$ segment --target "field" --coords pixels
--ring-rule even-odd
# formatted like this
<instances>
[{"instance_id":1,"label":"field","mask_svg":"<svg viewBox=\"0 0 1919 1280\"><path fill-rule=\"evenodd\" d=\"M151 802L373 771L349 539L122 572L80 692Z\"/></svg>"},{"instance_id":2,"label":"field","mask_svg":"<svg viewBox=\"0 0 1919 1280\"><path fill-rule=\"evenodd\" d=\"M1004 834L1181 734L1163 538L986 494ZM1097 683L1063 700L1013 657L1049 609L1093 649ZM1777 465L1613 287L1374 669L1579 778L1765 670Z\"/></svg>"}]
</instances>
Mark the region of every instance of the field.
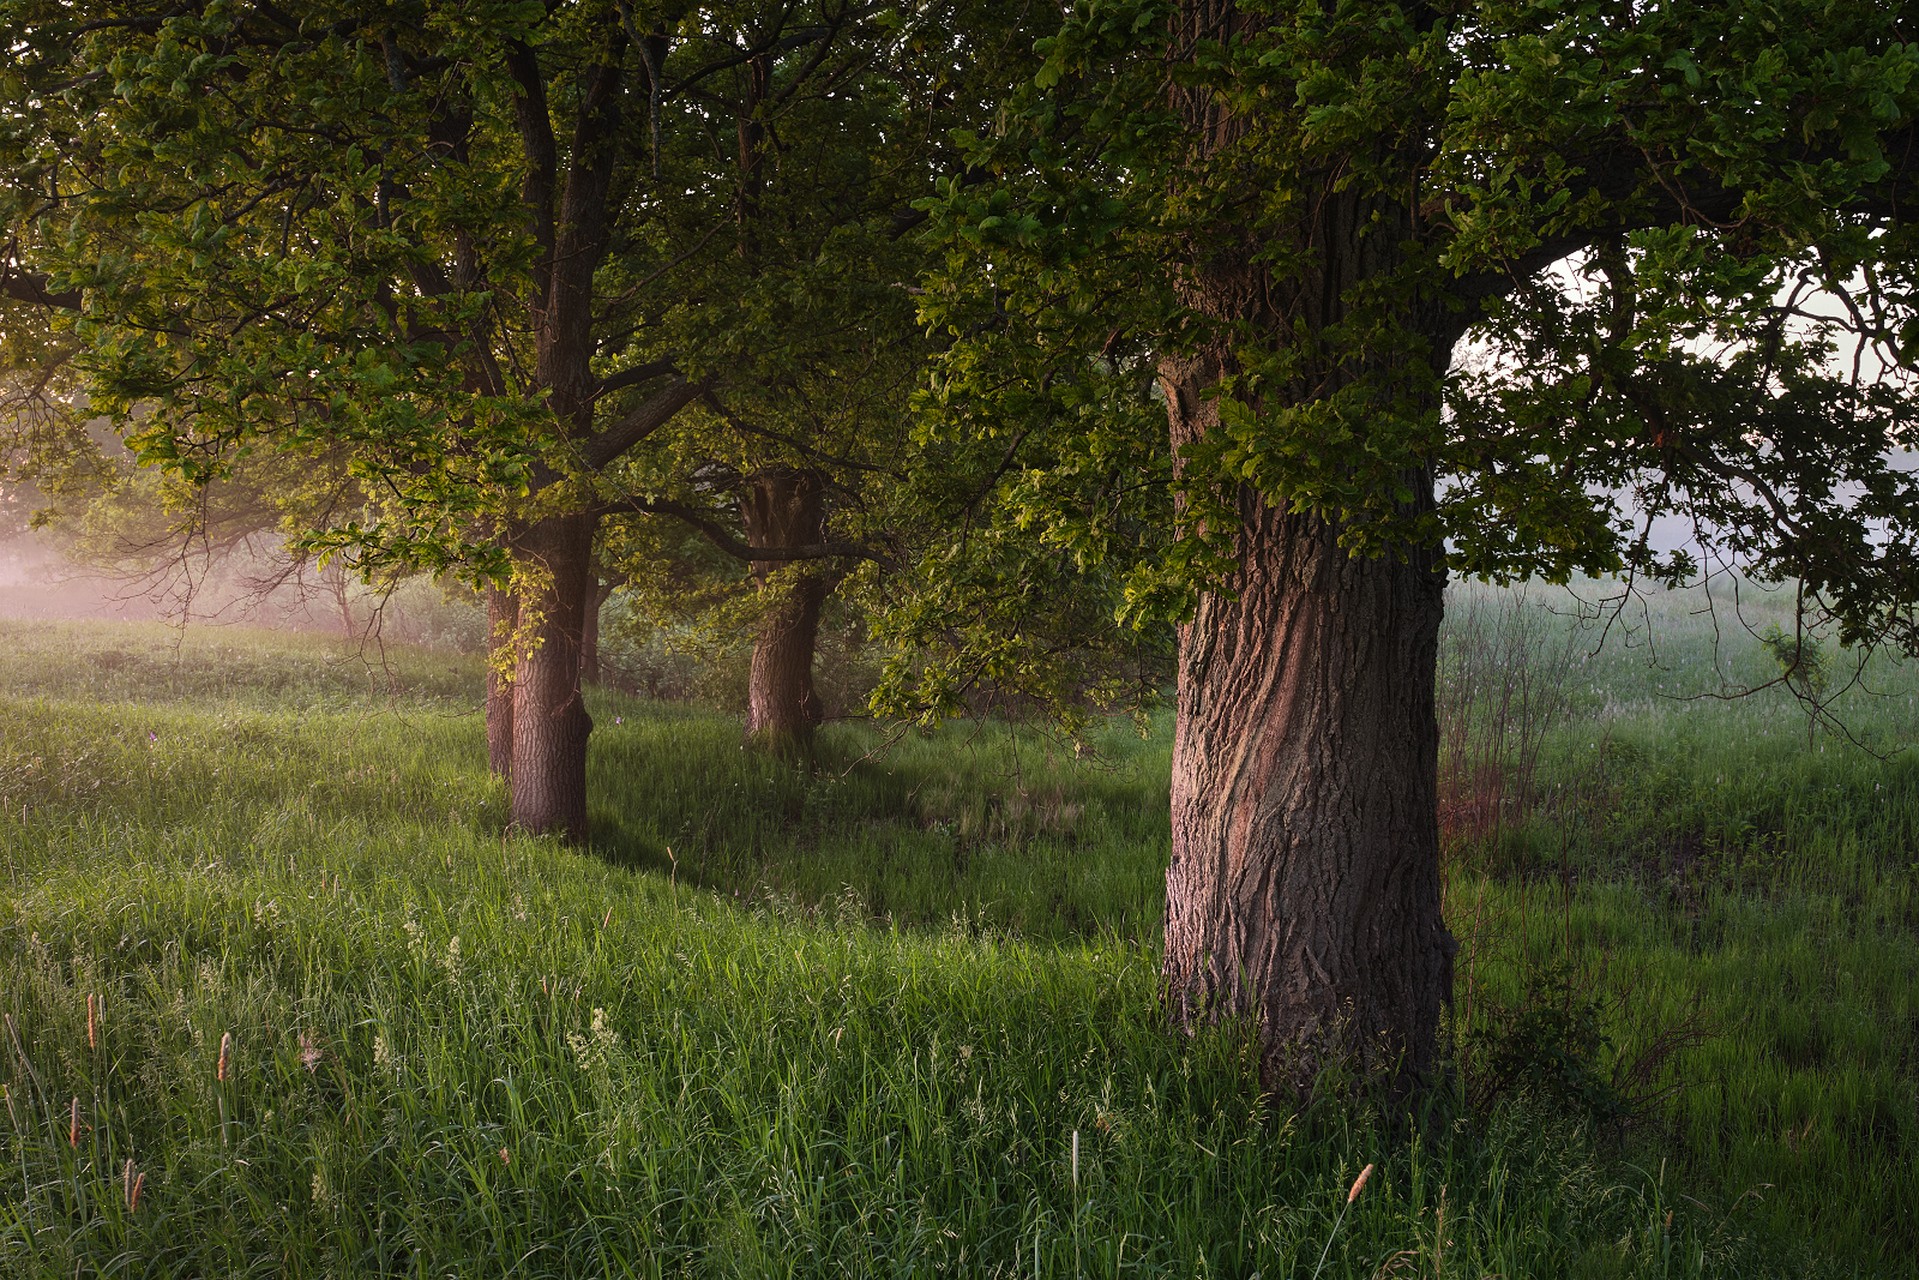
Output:
<instances>
[{"instance_id":1,"label":"field","mask_svg":"<svg viewBox=\"0 0 1919 1280\"><path fill-rule=\"evenodd\" d=\"M742 752L737 721L715 711L599 695L593 753L597 846L584 852L502 834L503 791L485 773L474 659L406 649L381 666L310 636L104 624L0 623L0 1086L0 1275L343 1276L1869 1276L1914 1274L1919 1248L1919 765L1900 749L1919 729L1913 672L1879 659L1832 707L1849 735L1815 727L1783 688L1726 702L1686 696L1779 674L1767 652L1695 594L1655 598L1606 634L1566 619L1562 595L1456 591L1448 650L1454 685L1447 800L1449 918L1459 938L1456 1084L1410 1126L1328 1092L1306 1107L1260 1096L1240 1030L1184 1041L1166 1033L1154 1001L1170 733L1113 724L1078 751L1035 731L973 724L892 740L874 725L831 725L814 772Z\"/></svg>"}]
</instances>

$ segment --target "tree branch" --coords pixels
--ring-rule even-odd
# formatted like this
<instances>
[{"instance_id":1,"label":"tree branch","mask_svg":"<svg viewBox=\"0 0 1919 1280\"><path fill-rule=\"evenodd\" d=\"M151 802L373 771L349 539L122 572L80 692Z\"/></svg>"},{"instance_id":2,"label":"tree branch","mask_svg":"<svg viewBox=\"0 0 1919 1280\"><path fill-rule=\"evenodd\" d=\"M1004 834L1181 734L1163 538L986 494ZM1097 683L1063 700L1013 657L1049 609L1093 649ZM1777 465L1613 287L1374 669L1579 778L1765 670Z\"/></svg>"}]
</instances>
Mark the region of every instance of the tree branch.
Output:
<instances>
[{"instance_id":1,"label":"tree branch","mask_svg":"<svg viewBox=\"0 0 1919 1280\"><path fill-rule=\"evenodd\" d=\"M595 399L644 383L665 375L678 372L675 363L669 360L660 360L633 366L609 375L600 381L593 394Z\"/></svg>"},{"instance_id":2,"label":"tree branch","mask_svg":"<svg viewBox=\"0 0 1919 1280\"><path fill-rule=\"evenodd\" d=\"M880 552L864 544L838 541L788 547L755 547L737 537L710 513L688 505L665 499L645 499L633 497L598 508L599 515L626 514L664 515L678 520L702 535L718 549L745 563L792 562L852 558L881 562Z\"/></svg>"},{"instance_id":3,"label":"tree branch","mask_svg":"<svg viewBox=\"0 0 1919 1280\"><path fill-rule=\"evenodd\" d=\"M549 302L555 238L554 203L557 169L557 151L541 70L533 50L517 40L508 46L506 64L519 90L514 95L515 114L527 160L527 172L522 187L522 200L533 220L535 237L541 253L535 267L536 306L544 311Z\"/></svg>"},{"instance_id":4,"label":"tree branch","mask_svg":"<svg viewBox=\"0 0 1919 1280\"><path fill-rule=\"evenodd\" d=\"M705 389L704 384L690 383L677 374L670 374L670 383L622 418L584 443L581 455L589 468L596 471L602 469L664 425L687 404L697 398Z\"/></svg>"},{"instance_id":5,"label":"tree branch","mask_svg":"<svg viewBox=\"0 0 1919 1280\"><path fill-rule=\"evenodd\" d=\"M79 290L51 291L48 276L38 273L17 271L7 264L0 264L0 295L15 300L55 308L70 310L78 310L82 300Z\"/></svg>"}]
</instances>

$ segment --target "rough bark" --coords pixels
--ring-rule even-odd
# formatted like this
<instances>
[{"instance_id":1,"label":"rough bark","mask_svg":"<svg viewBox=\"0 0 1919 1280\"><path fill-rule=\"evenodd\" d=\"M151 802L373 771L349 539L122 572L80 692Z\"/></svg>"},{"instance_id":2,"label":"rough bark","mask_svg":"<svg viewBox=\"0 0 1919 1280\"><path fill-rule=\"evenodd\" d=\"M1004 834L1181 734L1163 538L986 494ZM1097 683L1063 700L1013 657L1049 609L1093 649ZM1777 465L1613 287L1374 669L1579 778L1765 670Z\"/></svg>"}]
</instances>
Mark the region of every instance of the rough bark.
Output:
<instances>
[{"instance_id":1,"label":"rough bark","mask_svg":"<svg viewBox=\"0 0 1919 1280\"><path fill-rule=\"evenodd\" d=\"M1434 1076L1441 1008L1450 995L1452 942L1441 921L1436 808L1437 725L1433 690L1444 581L1433 552L1373 559L1351 557L1322 519L1276 510L1250 491L1241 495L1240 565L1231 593L1208 594L1182 632L1171 797L1172 844L1163 973L1172 1015L1181 1023L1246 1016L1257 1026L1268 1087L1305 1091L1330 1067L1402 1094Z\"/></svg>"},{"instance_id":2,"label":"rough bark","mask_svg":"<svg viewBox=\"0 0 1919 1280\"><path fill-rule=\"evenodd\" d=\"M746 735L749 741L780 751L810 752L823 713L812 678L820 613L834 583L831 569L776 560L753 561L753 573L770 598L757 632L750 673ZM825 509L823 489L816 474L791 468L774 468L755 473L749 480L741 507L750 547L789 548L820 544L825 538Z\"/></svg>"},{"instance_id":3,"label":"rough bark","mask_svg":"<svg viewBox=\"0 0 1919 1280\"><path fill-rule=\"evenodd\" d=\"M522 90L518 116L529 163L524 196L532 212L541 253L534 267L541 296L533 309L534 375L556 420L592 468L602 467L640 438L621 425L615 451L593 432L596 379L593 373L595 272L606 255L615 208L609 197L621 152L625 30L615 26L600 57L578 71L570 161L561 181L536 52L513 49L511 70ZM528 833L552 833L578 843L587 839L586 754L592 724L581 693L583 626L597 516L581 512L545 516L518 527L508 541L516 566L520 614L512 695L512 820ZM540 478L542 487L563 482L549 472Z\"/></svg>"},{"instance_id":4,"label":"rough bark","mask_svg":"<svg viewBox=\"0 0 1919 1280\"><path fill-rule=\"evenodd\" d=\"M1439 547L1404 544L1377 558L1355 558L1337 544L1338 529L1323 519L1270 503L1245 485L1237 492L1237 571L1227 590L1204 595L1193 619L1181 629L1163 978L1169 1012L1178 1025L1244 1017L1256 1026L1267 1087L1305 1091L1332 1072L1403 1097L1435 1077L1441 1012L1450 995L1453 944L1441 918L1437 822L1436 653L1444 590ZM1194 240L1191 269L1181 284L1188 306L1280 346L1339 327L1366 284L1398 269L1413 231L1406 202L1368 196L1330 181L1298 226L1266 233L1294 236L1306 267L1275 280L1249 232L1230 223ZM1398 319L1430 344L1334 356L1302 372L1295 386L1265 386L1257 411L1310 402L1358 379L1382 379L1400 392L1431 384L1400 362L1445 360L1446 318L1413 297ZM1233 346L1225 342L1160 366L1175 456L1219 427L1215 387L1237 368ZM1237 143L1244 127L1204 88L1174 92L1200 158ZM1243 21L1230 2L1186 0L1179 15L1188 39L1228 37ZM1400 477L1415 506L1432 502L1431 473L1418 469Z\"/></svg>"},{"instance_id":5,"label":"rough bark","mask_svg":"<svg viewBox=\"0 0 1919 1280\"><path fill-rule=\"evenodd\" d=\"M587 745L592 726L580 689L582 633L596 519L589 515L554 516L526 527L513 540L523 576L520 597L520 642L512 686L512 818L517 828L533 834L554 833L572 841L584 841L588 833L585 778Z\"/></svg>"},{"instance_id":6,"label":"rough bark","mask_svg":"<svg viewBox=\"0 0 1919 1280\"><path fill-rule=\"evenodd\" d=\"M496 776L510 779L513 749L512 644L518 621L518 602L510 591L492 586L486 592L488 631L485 689L485 722L490 771Z\"/></svg>"}]
</instances>

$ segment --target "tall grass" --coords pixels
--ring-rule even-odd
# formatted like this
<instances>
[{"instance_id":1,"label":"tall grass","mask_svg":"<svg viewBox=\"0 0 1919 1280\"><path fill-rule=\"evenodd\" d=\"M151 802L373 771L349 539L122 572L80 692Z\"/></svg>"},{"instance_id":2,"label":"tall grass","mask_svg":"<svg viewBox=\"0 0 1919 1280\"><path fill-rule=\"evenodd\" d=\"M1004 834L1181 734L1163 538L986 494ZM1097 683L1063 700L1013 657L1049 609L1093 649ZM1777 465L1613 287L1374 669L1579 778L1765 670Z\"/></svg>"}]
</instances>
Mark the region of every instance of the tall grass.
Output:
<instances>
[{"instance_id":1,"label":"tall grass","mask_svg":"<svg viewBox=\"0 0 1919 1280\"><path fill-rule=\"evenodd\" d=\"M1308 1276L1325 1250L1324 1275L1880 1275L1910 1268L1915 1228L1899 1216L1913 1144L1915 778L1905 764L1805 748L1802 717L1755 703L1684 709L1659 697L1697 655L1680 645L1661 672L1607 650L1580 665L1579 708L1539 750L1537 813L1456 854L1447 879L1462 985L1491 1026L1547 964L1576 964L1603 999L1606 1069L1693 1017L1711 1033L1658 1061L1659 1081L1685 1084L1624 1130L1519 1088L1482 1113L1440 1109L1410 1128L1336 1102L1300 1109L1259 1095L1243 1033L1171 1037L1155 1003L1168 740L1113 730L1087 759L1029 732L963 727L881 751L876 731L832 726L814 773L741 752L734 723L694 709L604 697L594 707L595 850L502 836L502 792L485 774L471 663L408 650L370 668L319 641L229 633L179 638L142 628L11 628L0 636L0 1016L0 1275L262 1274ZM1879 701L1865 729L1891 735L1907 711ZM1367 1163L1379 1169L1349 1208L1346 1192Z\"/></svg>"}]
</instances>

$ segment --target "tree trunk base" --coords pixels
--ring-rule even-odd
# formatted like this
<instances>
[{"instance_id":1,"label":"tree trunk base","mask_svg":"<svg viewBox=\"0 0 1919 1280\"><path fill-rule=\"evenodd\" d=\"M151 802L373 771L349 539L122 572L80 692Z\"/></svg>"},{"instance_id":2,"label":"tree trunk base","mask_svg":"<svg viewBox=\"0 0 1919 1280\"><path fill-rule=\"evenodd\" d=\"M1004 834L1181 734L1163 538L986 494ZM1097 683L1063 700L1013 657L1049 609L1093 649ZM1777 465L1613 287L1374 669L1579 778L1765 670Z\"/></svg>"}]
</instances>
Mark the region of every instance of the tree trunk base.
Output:
<instances>
[{"instance_id":1,"label":"tree trunk base","mask_svg":"<svg viewBox=\"0 0 1919 1280\"><path fill-rule=\"evenodd\" d=\"M1276 512L1249 494L1236 593L1207 595L1181 637L1179 701L1172 779L1172 841L1163 975L1170 1016L1178 1026L1249 1017L1258 1029L1265 1086L1304 1094L1337 1079L1404 1098L1437 1078L1439 1022L1451 988L1452 941L1441 921L1434 687L1444 581L1435 552L1413 552L1404 559L1355 560L1336 544L1335 531L1315 518Z\"/></svg>"}]
</instances>

